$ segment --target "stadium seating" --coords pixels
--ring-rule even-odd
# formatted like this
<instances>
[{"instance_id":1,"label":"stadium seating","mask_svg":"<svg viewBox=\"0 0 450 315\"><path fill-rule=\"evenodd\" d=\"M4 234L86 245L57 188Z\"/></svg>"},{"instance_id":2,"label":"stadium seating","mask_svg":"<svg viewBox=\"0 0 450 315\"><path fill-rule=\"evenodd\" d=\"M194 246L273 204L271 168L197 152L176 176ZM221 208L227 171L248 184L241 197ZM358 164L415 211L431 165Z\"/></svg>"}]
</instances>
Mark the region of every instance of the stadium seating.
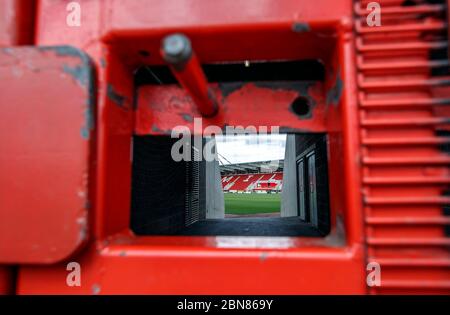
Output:
<instances>
[{"instance_id":1,"label":"stadium seating","mask_svg":"<svg viewBox=\"0 0 450 315\"><path fill-rule=\"evenodd\" d=\"M262 191L281 190L282 180L283 175L282 172L277 172L273 173L260 173L244 174L222 175L222 186L224 191L235 191L239 192L250 191Z\"/></svg>"}]
</instances>

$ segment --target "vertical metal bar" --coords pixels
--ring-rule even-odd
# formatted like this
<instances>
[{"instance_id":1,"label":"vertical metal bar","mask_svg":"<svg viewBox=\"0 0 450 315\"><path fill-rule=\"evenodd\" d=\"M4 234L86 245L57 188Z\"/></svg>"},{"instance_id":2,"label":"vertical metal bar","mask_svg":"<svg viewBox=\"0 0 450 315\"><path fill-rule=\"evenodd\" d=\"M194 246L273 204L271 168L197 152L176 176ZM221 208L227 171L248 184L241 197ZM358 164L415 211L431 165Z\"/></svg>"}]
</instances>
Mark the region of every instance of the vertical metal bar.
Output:
<instances>
[{"instance_id":1,"label":"vertical metal bar","mask_svg":"<svg viewBox=\"0 0 450 315\"><path fill-rule=\"evenodd\" d=\"M184 34L175 34L165 37L162 42L161 51L163 59L169 64L172 71L178 81L188 92L197 106L200 112L204 116L213 116L217 113L218 107L217 101L213 92L209 87L205 76L198 60L193 50L189 39Z\"/></svg>"}]
</instances>

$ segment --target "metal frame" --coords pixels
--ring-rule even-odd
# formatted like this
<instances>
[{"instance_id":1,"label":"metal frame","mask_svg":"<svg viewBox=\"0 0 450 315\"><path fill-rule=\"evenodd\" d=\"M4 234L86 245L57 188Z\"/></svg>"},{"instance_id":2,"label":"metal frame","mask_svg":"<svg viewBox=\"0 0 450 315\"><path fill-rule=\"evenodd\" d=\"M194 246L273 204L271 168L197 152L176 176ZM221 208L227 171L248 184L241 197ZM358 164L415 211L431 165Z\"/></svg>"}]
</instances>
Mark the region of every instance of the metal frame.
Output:
<instances>
[{"instance_id":1,"label":"metal frame","mask_svg":"<svg viewBox=\"0 0 450 315\"><path fill-rule=\"evenodd\" d=\"M20 268L17 289L19 293L144 293L362 293L366 291L361 223L360 202L356 202L358 181L356 165L344 159L345 176L353 188L346 195L344 208L346 213L333 217L337 220L345 219L345 238L334 221L334 233L324 240L295 238L281 240L281 249L273 248L274 239L255 239L256 245L243 245L238 240L209 237L133 237L128 230L130 173L129 155L131 134L163 133L177 124L190 124L178 113L189 113L196 117L196 111L189 103L181 102L181 111L171 107L148 111L143 104L149 100L141 97L161 97L159 104L169 104L164 99L174 97L184 98L183 90L175 87L153 87L140 90L136 116L133 110L133 91L132 68L140 63L161 64L163 59L157 54L160 38L176 29L190 36L194 48L201 62L240 59L243 52L250 52L249 59L274 58L320 58L321 52L335 52L335 57L326 57L335 70L325 82L331 86L310 87L305 96L312 97L316 104L312 112L312 119L299 119L287 109L274 111L272 99L287 105L296 97L297 92L255 87L249 84L236 93L230 94L226 112L219 113L204 123L239 125L269 125L282 122L288 128L320 131L337 128L343 132L344 156L355 156L350 152L357 149L357 140L352 119L356 122L355 113L350 110L355 96L345 91L335 90L335 81L344 79L349 90L354 83L352 69L353 51L351 37L351 2L347 1L336 6L334 1L320 1L312 6L305 2L291 1L267 1L262 9L259 3L241 0L239 5L230 6L227 1L216 1L213 8L206 2L200 7L188 5L191 1L184 1L183 16L169 21L164 20L165 13L180 10L180 3L175 1L148 1L155 13L150 19L136 3L110 1L85 3L83 9L87 12L82 29L69 30L64 34L50 30L66 28L64 22L49 18L64 9L64 4L41 0L37 13L39 23L36 32L36 44L52 44L63 41L86 50L98 65L98 152L96 180L96 196L93 206L92 236L95 240L85 251L73 259L82 263L84 283L81 288L68 287L59 280L67 274L63 264L38 268L32 266ZM244 106L250 97L262 99L259 107ZM327 101L340 104L327 104L323 93L325 88L338 97ZM259 51L246 49L249 38L253 38L253 45L265 47ZM309 270L305 274L290 273L291 266L297 270ZM291 12L310 12L298 19ZM342 164L342 160L335 155L330 163ZM324 12L319 8L328 6L335 8ZM140 51L150 52L149 58L141 55ZM337 180L341 175L331 174L331 180ZM226 50L225 44L240 47ZM201 270L203 277L194 278ZM220 95L220 104L227 103ZM325 116L329 121L325 126Z\"/></svg>"},{"instance_id":2,"label":"metal frame","mask_svg":"<svg viewBox=\"0 0 450 315\"><path fill-rule=\"evenodd\" d=\"M143 10L141 2L112 0L83 2L82 28L70 28L65 24L66 5L64 1L40 0L34 15L24 3L14 8L18 14L33 14L36 18L33 45L55 45L65 43L87 52L93 59L97 72L97 131L96 158L89 161L94 167L89 243L85 249L69 259L82 265L82 287L67 287L65 280L67 275L66 262L49 265L23 265L19 267L15 293L114 294L118 293L191 294L290 294L369 293L366 283L366 263L373 255L367 246L390 246L389 239L378 239L365 229L372 224L367 207L377 202L375 197L367 197L367 163L362 146L367 138L361 127L370 128L374 122L358 111L360 104L358 89L383 89L389 86L374 86L357 81L357 49L362 50L355 38L361 28L354 32L353 1L317 0L313 2L293 0L182 1L168 0L149 0L146 5L151 11ZM332 231L323 241L311 238L249 239L210 237L135 237L129 229L130 185L131 176L130 151L132 134L166 134L176 125L182 124L193 128L191 119L199 114L182 89L175 86L141 87L136 98L133 79L133 69L142 64L164 64L159 52L160 39L174 32L182 32L189 36L200 62L275 59L297 59L320 58L326 63L326 81L322 84L312 85L307 89L282 87L278 89L247 84L227 94L217 85L211 85L221 105L216 116L206 119L203 128L209 125L264 125L281 124L289 131L299 130L328 132ZM299 95L308 97L316 104L310 117L302 120L289 111L288 104ZM448 289L448 268L436 275L440 282L432 283L431 288ZM12 287L9 269L0 269L0 289ZM0 41L1 46L18 45L19 41L10 38ZM445 268L450 262L440 252L436 255ZM259 107L249 102L250 98L259 100ZM45 184L51 179L43 177L36 180ZM46 113L36 112L32 114L44 118ZM55 133L51 126L46 126L48 133ZM442 244L448 244L448 239L439 238ZM424 272L433 277L435 270ZM385 122L389 126L402 121ZM431 28L443 25L430 24Z\"/></svg>"}]
</instances>

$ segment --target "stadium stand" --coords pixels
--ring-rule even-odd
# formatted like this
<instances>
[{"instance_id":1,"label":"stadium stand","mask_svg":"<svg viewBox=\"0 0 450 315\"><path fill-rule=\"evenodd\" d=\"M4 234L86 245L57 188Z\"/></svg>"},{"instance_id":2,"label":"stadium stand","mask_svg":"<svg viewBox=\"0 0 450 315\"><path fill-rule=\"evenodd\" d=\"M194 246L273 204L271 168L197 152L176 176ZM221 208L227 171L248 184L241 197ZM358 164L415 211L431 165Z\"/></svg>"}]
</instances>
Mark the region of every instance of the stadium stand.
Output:
<instances>
[{"instance_id":1,"label":"stadium stand","mask_svg":"<svg viewBox=\"0 0 450 315\"><path fill-rule=\"evenodd\" d=\"M222 185L224 192L256 192L281 191L283 174L282 171L283 165L281 160L280 166L275 172L263 172L261 171L263 163L256 163L229 164L221 166L222 172Z\"/></svg>"}]
</instances>

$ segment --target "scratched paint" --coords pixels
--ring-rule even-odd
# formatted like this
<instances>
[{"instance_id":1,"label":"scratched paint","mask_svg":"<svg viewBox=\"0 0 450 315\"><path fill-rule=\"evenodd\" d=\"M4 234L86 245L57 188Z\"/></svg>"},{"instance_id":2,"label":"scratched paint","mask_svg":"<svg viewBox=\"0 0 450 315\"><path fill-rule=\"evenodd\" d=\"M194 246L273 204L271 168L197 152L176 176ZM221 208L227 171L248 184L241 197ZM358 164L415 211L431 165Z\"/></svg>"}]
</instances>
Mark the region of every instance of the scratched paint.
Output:
<instances>
[{"instance_id":1,"label":"scratched paint","mask_svg":"<svg viewBox=\"0 0 450 315\"><path fill-rule=\"evenodd\" d=\"M126 98L115 91L113 86L110 84L108 84L107 87L107 97L114 103L120 107L124 107L125 102Z\"/></svg>"},{"instance_id":2,"label":"scratched paint","mask_svg":"<svg viewBox=\"0 0 450 315\"><path fill-rule=\"evenodd\" d=\"M84 111L84 120L85 122L81 129L81 135L83 139L89 139L90 135L90 133L95 127L94 109L90 106L88 106Z\"/></svg>"},{"instance_id":3,"label":"scratched paint","mask_svg":"<svg viewBox=\"0 0 450 315\"><path fill-rule=\"evenodd\" d=\"M90 132L94 129L95 125L94 112L94 100L95 96L94 91L92 76L92 72L90 64L82 64L74 66L70 66L64 63L63 67L63 71L71 76L75 80L79 83L81 87L88 87L88 96L86 102L86 107L83 114L84 116L84 123L81 129L81 138L88 140L90 136Z\"/></svg>"},{"instance_id":4,"label":"scratched paint","mask_svg":"<svg viewBox=\"0 0 450 315\"><path fill-rule=\"evenodd\" d=\"M68 56L80 59L81 63L75 66L71 66L67 64L63 64L63 72L69 75L80 84L81 87L88 87L88 95L86 101L86 108L83 113L84 117L84 122L80 132L82 139L89 140L91 131L95 128L95 109L94 111L95 103L95 88L94 84L95 80L95 75L92 61L88 55L82 51L72 46L47 46L37 48L41 51L52 51L57 55L66 57Z\"/></svg>"},{"instance_id":5,"label":"scratched paint","mask_svg":"<svg viewBox=\"0 0 450 315\"><path fill-rule=\"evenodd\" d=\"M328 91L326 99L326 103L329 104L337 105L339 104L343 89L343 82L341 78L341 76L340 69L338 69L336 76L335 82L332 88Z\"/></svg>"},{"instance_id":6,"label":"scratched paint","mask_svg":"<svg viewBox=\"0 0 450 315\"><path fill-rule=\"evenodd\" d=\"M185 113L181 113L182 118L186 121L189 122L193 122L193 116L191 114Z\"/></svg>"},{"instance_id":7,"label":"scratched paint","mask_svg":"<svg viewBox=\"0 0 450 315\"><path fill-rule=\"evenodd\" d=\"M82 87L86 87L88 84L90 80L90 71L89 66L85 65L77 65L72 67L66 64L64 65L63 66L63 71L68 74L76 80Z\"/></svg>"},{"instance_id":8,"label":"scratched paint","mask_svg":"<svg viewBox=\"0 0 450 315\"><path fill-rule=\"evenodd\" d=\"M80 50L72 46L67 45L63 45L61 46L41 46L36 48L40 50L41 51L51 51L55 53L59 56L71 56L80 58L83 60L85 60L89 58L87 54L86 54Z\"/></svg>"},{"instance_id":9,"label":"scratched paint","mask_svg":"<svg viewBox=\"0 0 450 315\"><path fill-rule=\"evenodd\" d=\"M67 258L78 249L88 239L88 212L84 206L87 202L88 190L88 171L91 145L80 138L77 132L82 125L82 136L87 139L94 122L93 116L94 100L93 71L88 56L73 48L37 47L15 47L14 49L2 50L0 54L1 74L4 86L0 94L5 95L9 101L3 104L3 119L0 125L8 128L15 141L2 141L2 147L13 155L18 146L13 143L18 143L27 148L26 156L35 162L25 167L33 174L41 174L39 180L49 182L57 176L64 178L51 188L56 198L42 198L36 203L34 199L46 194L46 189L36 180L21 180L21 176L28 175L16 170L24 169L22 165L1 163L9 172L2 172L3 180L10 182L9 176L24 183L19 187L8 187L8 195L11 200L27 194L26 204L14 207L7 217L13 222L18 220L14 215L21 217L26 216L29 211L37 211L43 214L24 227L17 226L9 231L0 228L3 239L20 240L20 245L11 249L0 248L0 260L4 263L54 263ZM14 130L21 127L21 124L14 123L23 120L31 121L33 132L22 133ZM13 69L16 65L22 72L20 77L11 72L8 67ZM35 145L45 138L45 145ZM48 88L43 88L42 82L47 83ZM71 156L68 160L60 157ZM46 164L53 166L45 169ZM24 110L17 111L18 106ZM81 186L78 180L82 177ZM11 226L6 220L4 224ZM39 96L39 102L34 99Z\"/></svg>"},{"instance_id":10,"label":"scratched paint","mask_svg":"<svg viewBox=\"0 0 450 315\"><path fill-rule=\"evenodd\" d=\"M292 31L299 33L303 32L307 32L311 31L310 27L308 23L296 22L292 24Z\"/></svg>"}]
</instances>

